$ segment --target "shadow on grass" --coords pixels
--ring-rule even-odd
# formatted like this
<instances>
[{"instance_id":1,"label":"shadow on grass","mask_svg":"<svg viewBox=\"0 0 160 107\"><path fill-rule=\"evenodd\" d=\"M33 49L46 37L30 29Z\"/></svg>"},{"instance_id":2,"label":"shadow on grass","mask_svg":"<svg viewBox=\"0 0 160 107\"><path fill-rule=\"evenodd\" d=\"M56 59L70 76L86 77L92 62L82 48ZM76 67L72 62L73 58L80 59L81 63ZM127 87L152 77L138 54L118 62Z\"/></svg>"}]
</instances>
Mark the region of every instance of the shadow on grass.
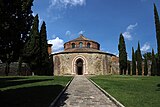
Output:
<instances>
[{"instance_id":1,"label":"shadow on grass","mask_svg":"<svg viewBox=\"0 0 160 107\"><path fill-rule=\"evenodd\" d=\"M9 81L10 79L13 80L14 78L11 79L10 77L8 81L7 78L3 80L0 80L0 88L5 88L6 87L20 85L25 84L38 82L45 81L54 80L52 79L45 79L33 80L29 80L15 81ZM18 77L17 78L18 80Z\"/></svg>"},{"instance_id":2,"label":"shadow on grass","mask_svg":"<svg viewBox=\"0 0 160 107\"><path fill-rule=\"evenodd\" d=\"M64 87L60 85L50 85L46 86L39 86L23 88L7 90L5 91L0 91L0 96L1 102L0 106L3 107L48 107L50 104L58 95L63 89Z\"/></svg>"},{"instance_id":3,"label":"shadow on grass","mask_svg":"<svg viewBox=\"0 0 160 107\"><path fill-rule=\"evenodd\" d=\"M25 79L27 78L21 77L6 77L4 78L0 78L0 81L5 81L14 80Z\"/></svg>"}]
</instances>

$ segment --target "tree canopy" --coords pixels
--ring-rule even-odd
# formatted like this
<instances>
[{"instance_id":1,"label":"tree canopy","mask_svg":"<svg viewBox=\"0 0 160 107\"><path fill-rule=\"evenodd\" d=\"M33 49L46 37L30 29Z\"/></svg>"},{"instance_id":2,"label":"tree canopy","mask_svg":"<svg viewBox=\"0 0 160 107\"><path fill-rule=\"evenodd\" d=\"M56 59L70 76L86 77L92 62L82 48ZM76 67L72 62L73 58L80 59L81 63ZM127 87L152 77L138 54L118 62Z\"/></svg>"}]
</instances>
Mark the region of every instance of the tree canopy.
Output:
<instances>
[{"instance_id":1,"label":"tree canopy","mask_svg":"<svg viewBox=\"0 0 160 107\"><path fill-rule=\"evenodd\" d=\"M134 48L132 46L132 75L136 75L136 64L135 55Z\"/></svg>"},{"instance_id":2,"label":"tree canopy","mask_svg":"<svg viewBox=\"0 0 160 107\"><path fill-rule=\"evenodd\" d=\"M137 54L137 65L138 75L142 75L142 57L140 47L140 43L138 41Z\"/></svg>"},{"instance_id":3,"label":"tree canopy","mask_svg":"<svg viewBox=\"0 0 160 107\"><path fill-rule=\"evenodd\" d=\"M158 66L158 72L157 73L160 77L160 22L158 13L155 3L154 5L154 13L155 25L156 31L157 45L158 59L157 64L158 64L157 68Z\"/></svg>"},{"instance_id":4,"label":"tree canopy","mask_svg":"<svg viewBox=\"0 0 160 107\"><path fill-rule=\"evenodd\" d=\"M48 51L47 36L46 26L45 22L43 22L41 27L40 34L40 41L39 39L40 43L40 60L41 58L40 62L41 70L42 74L49 75L50 73L49 74L50 68L50 64Z\"/></svg>"},{"instance_id":5,"label":"tree canopy","mask_svg":"<svg viewBox=\"0 0 160 107\"><path fill-rule=\"evenodd\" d=\"M127 66L127 56L126 47L123 35L122 36L122 32L120 35L118 48L119 52L119 62L120 74L126 74Z\"/></svg>"},{"instance_id":6,"label":"tree canopy","mask_svg":"<svg viewBox=\"0 0 160 107\"><path fill-rule=\"evenodd\" d=\"M151 76L155 76L156 74L157 69L156 64L155 56L154 51L154 49L152 49L152 58L151 71Z\"/></svg>"},{"instance_id":7,"label":"tree canopy","mask_svg":"<svg viewBox=\"0 0 160 107\"><path fill-rule=\"evenodd\" d=\"M27 42L24 47L23 52L23 58L26 63L28 63L33 72L35 72L38 66L39 61L40 59L39 60L40 52L40 45L39 47L40 43L39 41L40 35L39 37L39 32L38 28L39 24L38 13L34 18L33 24L30 34L29 38Z\"/></svg>"},{"instance_id":8,"label":"tree canopy","mask_svg":"<svg viewBox=\"0 0 160 107\"><path fill-rule=\"evenodd\" d=\"M8 75L9 71L9 64L13 61L17 60L19 56L20 52L23 47L25 42L28 37L32 23L32 19L33 19L31 7L33 2L33 0L1 0L0 3L0 14L1 18L0 23L0 59L1 61L6 63L6 75Z\"/></svg>"}]
</instances>

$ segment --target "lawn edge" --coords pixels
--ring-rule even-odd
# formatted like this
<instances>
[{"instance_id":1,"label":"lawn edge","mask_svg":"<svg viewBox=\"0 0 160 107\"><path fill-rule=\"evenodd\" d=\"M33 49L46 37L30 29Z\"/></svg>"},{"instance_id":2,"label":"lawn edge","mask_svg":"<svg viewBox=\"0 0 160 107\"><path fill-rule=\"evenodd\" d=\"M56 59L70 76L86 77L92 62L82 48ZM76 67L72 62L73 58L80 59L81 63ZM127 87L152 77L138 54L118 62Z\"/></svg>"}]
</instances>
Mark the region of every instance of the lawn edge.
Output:
<instances>
[{"instance_id":1,"label":"lawn edge","mask_svg":"<svg viewBox=\"0 0 160 107\"><path fill-rule=\"evenodd\" d=\"M102 92L108 97L109 97L109 99L113 101L118 107L126 107L122 104L112 96L107 92L103 89L97 84L92 80L89 78L88 78L91 83L92 83Z\"/></svg>"},{"instance_id":2,"label":"lawn edge","mask_svg":"<svg viewBox=\"0 0 160 107\"><path fill-rule=\"evenodd\" d=\"M62 95L66 90L72 81L74 77L73 76L69 82L68 82L64 88L55 99L56 100L52 100L54 101L48 106L50 107L54 107L55 105Z\"/></svg>"}]
</instances>

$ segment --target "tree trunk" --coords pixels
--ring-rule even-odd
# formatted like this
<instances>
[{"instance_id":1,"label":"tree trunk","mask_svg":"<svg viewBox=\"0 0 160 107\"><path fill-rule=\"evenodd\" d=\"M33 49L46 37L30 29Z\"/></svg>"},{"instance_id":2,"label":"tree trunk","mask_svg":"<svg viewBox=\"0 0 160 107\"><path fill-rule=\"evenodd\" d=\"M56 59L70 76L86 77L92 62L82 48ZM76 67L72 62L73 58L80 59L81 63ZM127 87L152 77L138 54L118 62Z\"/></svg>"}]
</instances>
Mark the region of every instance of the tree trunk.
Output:
<instances>
[{"instance_id":1,"label":"tree trunk","mask_svg":"<svg viewBox=\"0 0 160 107\"><path fill-rule=\"evenodd\" d=\"M18 75L21 75L22 61L22 57L20 55L18 62L18 70L17 68Z\"/></svg>"},{"instance_id":2,"label":"tree trunk","mask_svg":"<svg viewBox=\"0 0 160 107\"><path fill-rule=\"evenodd\" d=\"M10 68L10 63L8 62L6 62L5 72L6 76L8 76Z\"/></svg>"}]
</instances>

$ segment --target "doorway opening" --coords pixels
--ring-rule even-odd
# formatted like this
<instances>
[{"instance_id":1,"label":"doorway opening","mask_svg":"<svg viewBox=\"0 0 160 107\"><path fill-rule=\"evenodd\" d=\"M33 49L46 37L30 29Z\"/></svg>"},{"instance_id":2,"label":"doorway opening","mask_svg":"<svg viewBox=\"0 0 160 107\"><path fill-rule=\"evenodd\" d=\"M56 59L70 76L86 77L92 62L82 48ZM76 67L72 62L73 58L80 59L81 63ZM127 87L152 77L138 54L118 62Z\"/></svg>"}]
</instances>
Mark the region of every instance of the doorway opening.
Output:
<instances>
[{"instance_id":1,"label":"doorway opening","mask_svg":"<svg viewBox=\"0 0 160 107\"><path fill-rule=\"evenodd\" d=\"M83 75L83 60L81 59L77 59L76 64L76 71L78 75Z\"/></svg>"}]
</instances>

